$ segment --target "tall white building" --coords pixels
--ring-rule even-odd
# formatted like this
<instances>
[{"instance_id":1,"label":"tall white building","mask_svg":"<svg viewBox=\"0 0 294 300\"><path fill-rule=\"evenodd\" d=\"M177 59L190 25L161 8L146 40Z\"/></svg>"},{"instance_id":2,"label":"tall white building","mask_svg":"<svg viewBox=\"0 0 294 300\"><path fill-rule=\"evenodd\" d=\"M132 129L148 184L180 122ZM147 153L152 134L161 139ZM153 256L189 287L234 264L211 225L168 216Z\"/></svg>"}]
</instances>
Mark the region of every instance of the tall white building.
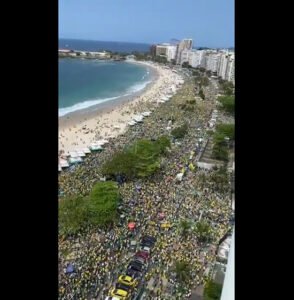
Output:
<instances>
[{"instance_id":1,"label":"tall white building","mask_svg":"<svg viewBox=\"0 0 294 300\"><path fill-rule=\"evenodd\" d=\"M177 46L175 45L169 45L168 48L167 60L169 61L177 59L176 58Z\"/></svg>"},{"instance_id":2,"label":"tall white building","mask_svg":"<svg viewBox=\"0 0 294 300\"><path fill-rule=\"evenodd\" d=\"M221 296L221 300L234 300L235 288L234 290L235 284L234 279L235 275L234 271L235 268L234 263L235 257L235 252L234 248L235 244L235 229L232 236L231 246L230 247L228 259L228 263L226 268L226 272Z\"/></svg>"},{"instance_id":3,"label":"tall white building","mask_svg":"<svg viewBox=\"0 0 294 300\"><path fill-rule=\"evenodd\" d=\"M189 62L190 50L185 49L181 51L179 60L179 64L181 65L185 62Z\"/></svg>"},{"instance_id":4,"label":"tall white building","mask_svg":"<svg viewBox=\"0 0 294 300\"><path fill-rule=\"evenodd\" d=\"M219 65L218 72L217 72L219 77L220 76L222 79L234 82L235 78L234 79L235 68L234 64L235 58L234 53L226 51L226 52L221 53L220 63Z\"/></svg>"},{"instance_id":5,"label":"tall white building","mask_svg":"<svg viewBox=\"0 0 294 300\"><path fill-rule=\"evenodd\" d=\"M193 40L191 39L183 39L177 46L176 59L176 63L179 64L181 63L182 58L181 58L183 49L184 50L192 50Z\"/></svg>"},{"instance_id":6,"label":"tall white building","mask_svg":"<svg viewBox=\"0 0 294 300\"><path fill-rule=\"evenodd\" d=\"M218 72L219 68L220 61L221 57L221 54L219 53L208 53L208 55L206 57L206 64L205 68L213 72Z\"/></svg>"},{"instance_id":7,"label":"tall white building","mask_svg":"<svg viewBox=\"0 0 294 300\"><path fill-rule=\"evenodd\" d=\"M189 59L189 63L192 67L196 68L197 67L203 67L205 62L205 51L203 50L196 50L192 51L192 54Z\"/></svg>"},{"instance_id":8,"label":"tall white building","mask_svg":"<svg viewBox=\"0 0 294 300\"><path fill-rule=\"evenodd\" d=\"M229 58L228 57L228 53L226 52L227 53L222 53L221 55L219 67L218 72L218 76L219 76L224 79L225 79L226 75L226 72Z\"/></svg>"},{"instance_id":9,"label":"tall white building","mask_svg":"<svg viewBox=\"0 0 294 300\"><path fill-rule=\"evenodd\" d=\"M171 60L176 58L176 56L177 46L168 44L159 44L161 45L156 45L156 56L165 56L167 59L167 61L171 61Z\"/></svg>"},{"instance_id":10,"label":"tall white building","mask_svg":"<svg viewBox=\"0 0 294 300\"><path fill-rule=\"evenodd\" d=\"M225 79L232 82L235 82L235 57L233 53L232 55L230 55L228 63L226 77Z\"/></svg>"}]
</instances>

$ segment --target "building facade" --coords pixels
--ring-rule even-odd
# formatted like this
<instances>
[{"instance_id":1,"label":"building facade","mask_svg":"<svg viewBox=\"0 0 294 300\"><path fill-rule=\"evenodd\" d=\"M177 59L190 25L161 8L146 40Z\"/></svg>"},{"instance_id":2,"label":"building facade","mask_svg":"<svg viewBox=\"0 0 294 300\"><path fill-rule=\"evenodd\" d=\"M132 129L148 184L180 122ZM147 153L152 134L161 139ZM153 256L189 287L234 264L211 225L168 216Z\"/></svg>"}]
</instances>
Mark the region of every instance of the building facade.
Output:
<instances>
[{"instance_id":1,"label":"building facade","mask_svg":"<svg viewBox=\"0 0 294 300\"><path fill-rule=\"evenodd\" d=\"M179 64L181 63L181 58L183 49L184 50L192 50L193 42L193 40L191 39L183 39L177 46L176 59L176 63Z\"/></svg>"},{"instance_id":2,"label":"building facade","mask_svg":"<svg viewBox=\"0 0 294 300\"><path fill-rule=\"evenodd\" d=\"M219 68L220 61L221 55L220 53L208 53L206 57L206 61L205 66L206 69L212 72L218 72Z\"/></svg>"},{"instance_id":3,"label":"building facade","mask_svg":"<svg viewBox=\"0 0 294 300\"><path fill-rule=\"evenodd\" d=\"M227 264L224 282L222 290L221 299L222 300L233 300L235 299L234 295L235 291L234 290L235 284L234 279L235 275L234 272L235 267L234 263L235 257L235 252L234 248L235 244L234 239L235 241L235 229L233 232L231 244L229 252L228 260L228 264Z\"/></svg>"},{"instance_id":4,"label":"building facade","mask_svg":"<svg viewBox=\"0 0 294 300\"><path fill-rule=\"evenodd\" d=\"M189 59L189 64L194 68L200 67L204 67L205 61L205 51L203 50L192 50Z\"/></svg>"},{"instance_id":5,"label":"building facade","mask_svg":"<svg viewBox=\"0 0 294 300\"><path fill-rule=\"evenodd\" d=\"M176 58L176 52L177 46L168 44L159 44L161 45L156 45L156 49L155 52L156 56L165 56L167 59L167 61L170 61Z\"/></svg>"}]
</instances>

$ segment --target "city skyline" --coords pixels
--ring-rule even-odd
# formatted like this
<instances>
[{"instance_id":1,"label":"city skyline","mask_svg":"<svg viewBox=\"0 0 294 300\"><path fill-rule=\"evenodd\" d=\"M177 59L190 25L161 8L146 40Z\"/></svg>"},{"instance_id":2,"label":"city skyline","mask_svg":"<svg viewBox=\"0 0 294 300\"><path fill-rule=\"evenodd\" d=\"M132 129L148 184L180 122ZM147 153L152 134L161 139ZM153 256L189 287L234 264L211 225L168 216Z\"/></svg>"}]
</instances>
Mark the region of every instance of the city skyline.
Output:
<instances>
[{"instance_id":1,"label":"city skyline","mask_svg":"<svg viewBox=\"0 0 294 300\"><path fill-rule=\"evenodd\" d=\"M234 47L234 0L184 0L180 1L176 0L161 0L160 2L153 0L148 0L139 3L134 0L83 0L85 1L75 0L69 1L59 0L59 38L104 41L111 41L152 44L168 42L172 39L178 39L189 38L193 39L193 47L227 48Z\"/></svg>"}]
</instances>

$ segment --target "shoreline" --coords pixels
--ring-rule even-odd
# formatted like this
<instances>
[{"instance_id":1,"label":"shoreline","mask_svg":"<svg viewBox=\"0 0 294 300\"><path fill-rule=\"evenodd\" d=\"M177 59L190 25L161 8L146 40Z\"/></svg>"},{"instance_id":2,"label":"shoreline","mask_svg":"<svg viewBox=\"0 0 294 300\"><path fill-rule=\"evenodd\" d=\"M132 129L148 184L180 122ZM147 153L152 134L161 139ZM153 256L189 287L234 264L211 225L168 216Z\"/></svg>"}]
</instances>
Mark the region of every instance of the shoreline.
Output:
<instances>
[{"instance_id":1,"label":"shoreline","mask_svg":"<svg viewBox=\"0 0 294 300\"><path fill-rule=\"evenodd\" d=\"M59 117L59 153L69 154L70 151L76 151L89 146L92 143L100 139L114 138L121 134L123 134L129 125L127 124L135 115L144 111L149 111L154 109L157 103L158 97L179 80L181 79L179 75L174 74L170 69L163 68L162 66L151 64L146 62L128 61L132 63L144 65L150 67L151 77L151 82L146 85L143 89L132 94L124 96L97 104L90 107L69 113L64 116Z\"/></svg>"},{"instance_id":2,"label":"shoreline","mask_svg":"<svg viewBox=\"0 0 294 300\"><path fill-rule=\"evenodd\" d=\"M103 102L84 108L76 110L77 111L70 112L65 115L59 117L59 123L63 128L67 121L66 120L79 118L79 114L80 115L90 116L99 114L103 112L107 112L117 106L119 106L134 100L134 98L142 96L148 89L152 88L153 84L158 80L159 76L158 71L152 66L148 65L150 68L150 78L151 82L148 82L145 87L140 90L134 92L126 95L118 96L114 99ZM129 63L137 63L131 61Z\"/></svg>"}]
</instances>

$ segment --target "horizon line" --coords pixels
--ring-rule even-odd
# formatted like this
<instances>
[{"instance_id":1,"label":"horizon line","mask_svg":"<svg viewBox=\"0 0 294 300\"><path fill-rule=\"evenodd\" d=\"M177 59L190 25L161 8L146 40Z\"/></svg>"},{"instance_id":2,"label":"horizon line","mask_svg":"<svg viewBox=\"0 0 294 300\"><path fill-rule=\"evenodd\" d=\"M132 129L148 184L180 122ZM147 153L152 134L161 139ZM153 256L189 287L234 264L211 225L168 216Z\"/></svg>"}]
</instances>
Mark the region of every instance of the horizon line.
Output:
<instances>
[{"instance_id":1,"label":"horizon line","mask_svg":"<svg viewBox=\"0 0 294 300\"><path fill-rule=\"evenodd\" d=\"M85 38L78 38L62 37L58 37L58 40L62 39L73 40L91 41L96 42L112 42L123 43L136 44L153 45L154 45L162 43L168 43L166 42L160 42L156 43L156 42L151 43L147 42L136 42L124 41L106 40L97 40ZM226 49L235 48L235 46L231 46L227 47L221 46L221 47L219 46L215 47L202 45L203 46L198 46L195 48L205 48L218 49L216 48L222 49Z\"/></svg>"}]
</instances>

